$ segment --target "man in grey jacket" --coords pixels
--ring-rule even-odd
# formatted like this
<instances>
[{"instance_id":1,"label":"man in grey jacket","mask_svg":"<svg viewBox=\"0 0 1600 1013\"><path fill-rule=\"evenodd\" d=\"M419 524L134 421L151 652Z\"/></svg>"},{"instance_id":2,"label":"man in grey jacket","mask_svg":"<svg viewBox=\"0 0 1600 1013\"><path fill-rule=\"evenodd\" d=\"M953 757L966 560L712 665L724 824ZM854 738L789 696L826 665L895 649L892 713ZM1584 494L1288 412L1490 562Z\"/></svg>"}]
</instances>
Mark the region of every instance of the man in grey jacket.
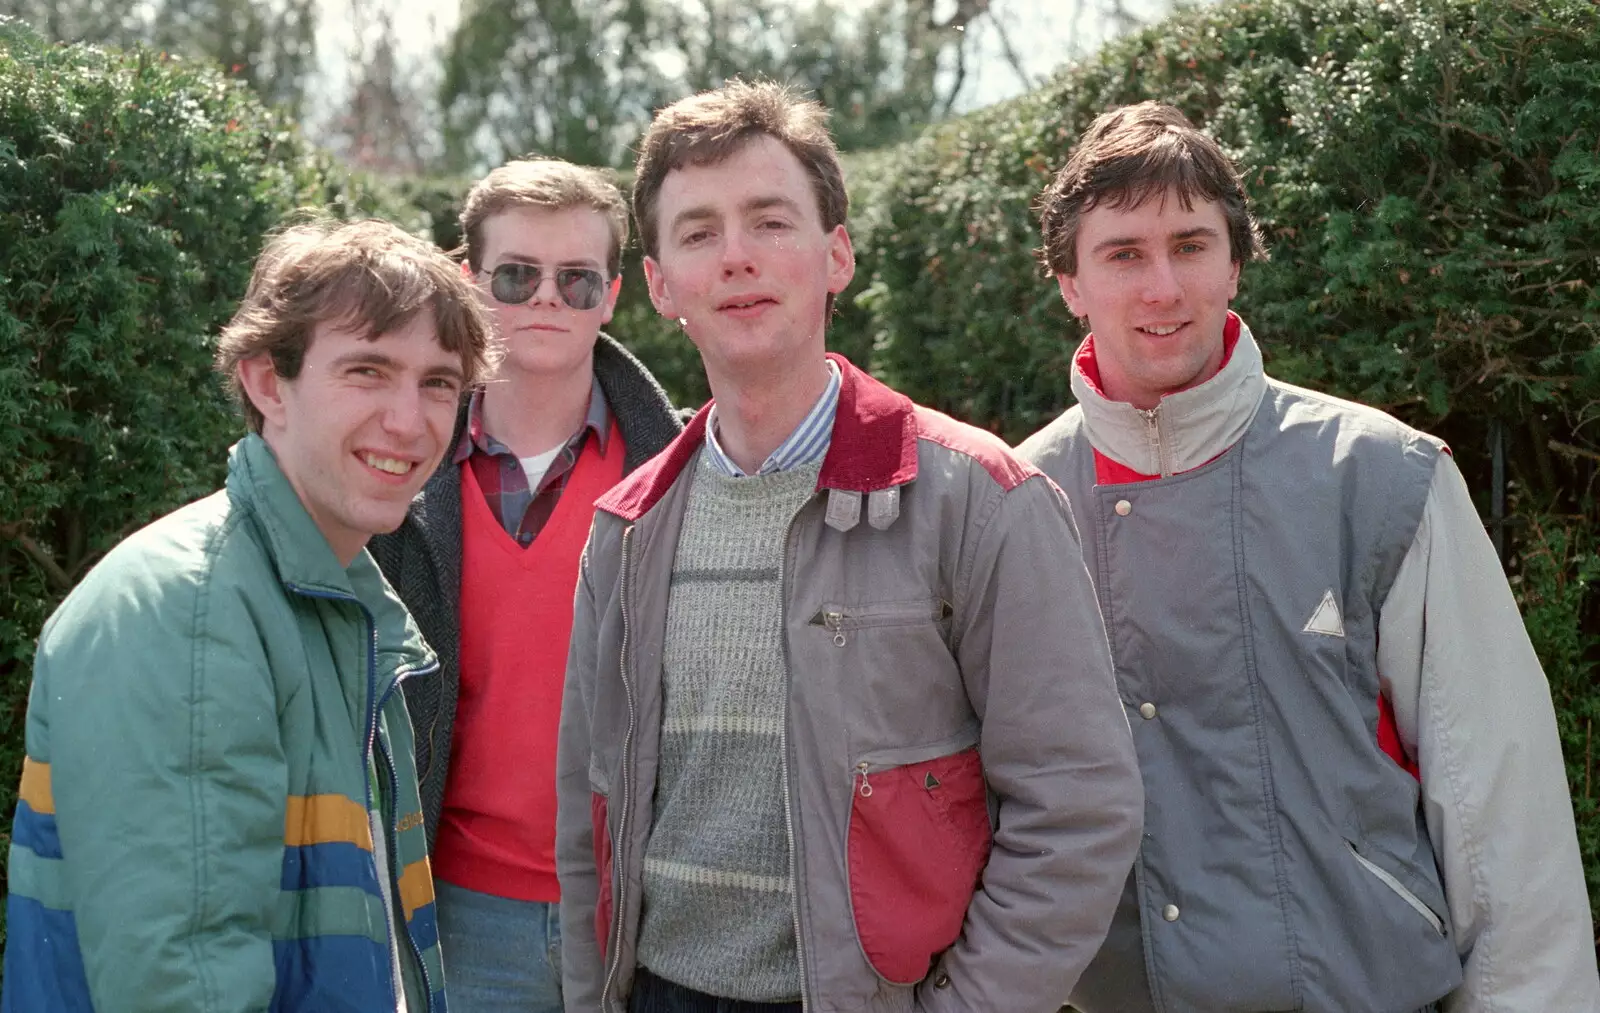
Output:
<instances>
[{"instance_id":1,"label":"man in grey jacket","mask_svg":"<svg viewBox=\"0 0 1600 1013\"><path fill-rule=\"evenodd\" d=\"M1237 172L1214 142L1169 106L1146 102L1098 117L1043 198L1043 257L1070 309L1092 328L1073 361L1072 387L1080 403L1023 444L1018 452L1063 485L1077 510L1143 772L1147 801L1145 840L1107 941L1071 998L1084 1013L1235 1010L1380 1011L1587 1011L1600 1009L1590 914L1549 691L1509 590L1456 466L1442 443L1378 411L1271 380L1248 328L1229 309L1243 264L1262 252Z\"/></svg>"},{"instance_id":2,"label":"man in grey jacket","mask_svg":"<svg viewBox=\"0 0 1600 1013\"><path fill-rule=\"evenodd\" d=\"M1101 941L1137 845L1142 797L1127 722L1117 703L1104 635L1065 500L1054 485L987 434L915 405L824 348L827 313L854 273L841 168L821 109L775 85L733 84L660 111L642 143L633 196L653 304L682 325L701 352L715 400L664 453L601 499L579 582L558 753L557 865L561 881L565 1002L569 1013L796 1013L800 1010L1054 1013Z\"/></svg>"}]
</instances>

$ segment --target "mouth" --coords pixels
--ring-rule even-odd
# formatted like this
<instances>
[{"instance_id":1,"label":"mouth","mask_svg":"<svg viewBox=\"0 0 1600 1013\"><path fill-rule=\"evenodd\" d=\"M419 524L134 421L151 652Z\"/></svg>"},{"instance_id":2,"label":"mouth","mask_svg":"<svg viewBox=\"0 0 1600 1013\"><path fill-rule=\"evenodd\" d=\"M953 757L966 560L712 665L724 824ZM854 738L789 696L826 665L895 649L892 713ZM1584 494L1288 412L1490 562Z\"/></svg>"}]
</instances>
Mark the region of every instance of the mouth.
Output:
<instances>
[{"instance_id":1,"label":"mouth","mask_svg":"<svg viewBox=\"0 0 1600 1013\"><path fill-rule=\"evenodd\" d=\"M548 324L530 324L520 328L520 330L553 333L566 333L569 329L564 327Z\"/></svg>"},{"instance_id":2,"label":"mouth","mask_svg":"<svg viewBox=\"0 0 1600 1013\"><path fill-rule=\"evenodd\" d=\"M769 306L777 306L777 301L773 297L762 295L739 296L724 301L716 308L721 312L731 313L737 315L758 312Z\"/></svg>"},{"instance_id":3,"label":"mouth","mask_svg":"<svg viewBox=\"0 0 1600 1013\"><path fill-rule=\"evenodd\" d=\"M369 452L361 452L356 455L369 469L387 481L393 481L405 479L413 473L418 466L418 462Z\"/></svg>"},{"instance_id":4,"label":"mouth","mask_svg":"<svg viewBox=\"0 0 1600 1013\"><path fill-rule=\"evenodd\" d=\"M1134 329L1143 334L1154 337L1168 337L1176 333L1188 325L1186 321L1177 323L1144 325Z\"/></svg>"}]
</instances>

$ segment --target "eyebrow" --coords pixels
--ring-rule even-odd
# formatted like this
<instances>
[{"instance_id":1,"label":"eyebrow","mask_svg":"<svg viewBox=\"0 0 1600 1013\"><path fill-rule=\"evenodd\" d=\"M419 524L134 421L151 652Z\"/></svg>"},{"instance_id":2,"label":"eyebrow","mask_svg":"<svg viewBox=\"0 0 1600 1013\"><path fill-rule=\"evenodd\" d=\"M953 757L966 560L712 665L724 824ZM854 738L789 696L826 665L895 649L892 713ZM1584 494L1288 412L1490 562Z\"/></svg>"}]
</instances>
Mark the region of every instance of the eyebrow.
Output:
<instances>
[{"instance_id":1,"label":"eyebrow","mask_svg":"<svg viewBox=\"0 0 1600 1013\"><path fill-rule=\"evenodd\" d=\"M516 252L506 252L498 264L513 263L535 266L543 266L543 259L535 256ZM595 258L581 257L558 261L555 265L557 268L566 267L599 267L601 262Z\"/></svg>"},{"instance_id":2,"label":"eyebrow","mask_svg":"<svg viewBox=\"0 0 1600 1013\"><path fill-rule=\"evenodd\" d=\"M1181 241L1196 238L1220 238L1220 233L1210 226L1200 226L1173 233L1168 237L1169 241ZM1113 237L1096 244L1091 251L1093 255L1108 249L1123 247L1136 247L1141 245L1143 241L1140 237Z\"/></svg>"},{"instance_id":3,"label":"eyebrow","mask_svg":"<svg viewBox=\"0 0 1600 1013\"><path fill-rule=\"evenodd\" d=\"M775 208L781 208L800 214L801 208L793 199L779 195L751 197L739 206L740 213L747 214ZM672 220L670 231L675 231L686 223L720 218L720 212L709 205L698 205L679 212Z\"/></svg>"},{"instance_id":4,"label":"eyebrow","mask_svg":"<svg viewBox=\"0 0 1600 1013\"><path fill-rule=\"evenodd\" d=\"M336 369L345 368L356 365L371 365L396 370L403 368L397 360L390 356L378 351L354 351L337 357L330 363L330 367ZM426 378L445 377L460 383L464 381L464 373L458 365L443 365L430 368L424 374Z\"/></svg>"}]
</instances>

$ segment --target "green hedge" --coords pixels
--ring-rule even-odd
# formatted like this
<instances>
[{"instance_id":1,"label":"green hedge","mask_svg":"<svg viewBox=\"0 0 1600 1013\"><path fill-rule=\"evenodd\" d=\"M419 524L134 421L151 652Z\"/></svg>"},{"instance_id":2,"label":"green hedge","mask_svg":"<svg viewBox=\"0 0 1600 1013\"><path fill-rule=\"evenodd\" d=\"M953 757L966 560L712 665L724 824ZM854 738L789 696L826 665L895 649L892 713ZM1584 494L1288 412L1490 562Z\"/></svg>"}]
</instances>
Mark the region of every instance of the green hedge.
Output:
<instances>
[{"instance_id":1,"label":"green hedge","mask_svg":"<svg viewBox=\"0 0 1600 1013\"><path fill-rule=\"evenodd\" d=\"M117 539L161 514L220 485L226 448L243 430L210 371L214 337L241 297L263 234L294 206L321 197L322 169L286 124L220 73L146 51L124 53L44 44L15 21L0 21L0 811L8 837L21 759L23 723L35 639L45 616L75 580Z\"/></svg>"},{"instance_id":2,"label":"green hedge","mask_svg":"<svg viewBox=\"0 0 1600 1013\"><path fill-rule=\"evenodd\" d=\"M1112 45L1035 93L944 125L854 167L852 230L861 264L853 316L841 319L837 341L871 349L872 369L914 398L1018 440L1069 405L1069 358L1082 333L1031 256L1040 239L1030 206L1093 117L1110 106L1151 98L1171 101L1212 132L1243 167L1272 250L1271 262L1246 266L1237 305L1260 340L1273 375L1377 405L1448 439L1488 515L1489 433L1504 431L1508 457L1512 580L1556 697L1591 893L1600 897L1600 830L1590 732L1600 708L1593 672L1600 650L1595 464L1600 453L1600 72L1600 9L1588 0L1240 0L1188 11Z\"/></svg>"}]
</instances>

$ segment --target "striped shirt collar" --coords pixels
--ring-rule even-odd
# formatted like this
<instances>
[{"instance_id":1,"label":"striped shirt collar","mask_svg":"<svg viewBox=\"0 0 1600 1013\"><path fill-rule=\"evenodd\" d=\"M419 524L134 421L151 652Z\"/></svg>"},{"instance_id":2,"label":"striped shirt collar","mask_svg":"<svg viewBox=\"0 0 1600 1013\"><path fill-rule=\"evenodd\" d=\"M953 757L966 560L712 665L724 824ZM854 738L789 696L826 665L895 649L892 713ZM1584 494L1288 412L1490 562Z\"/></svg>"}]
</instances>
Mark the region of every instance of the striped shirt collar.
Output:
<instances>
[{"instance_id":1,"label":"striped shirt collar","mask_svg":"<svg viewBox=\"0 0 1600 1013\"><path fill-rule=\"evenodd\" d=\"M825 455L831 443L833 425L839 400L841 373L839 366L831 359L826 360L830 375L827 386L807 415L783 442L763 463L756 474L765 475L788 470L817 461ZM720 444L717 434L717 408L713 403L706 421L706 447L710 463L721 473L729 477L747 477L746 473L726 455Z\"/></svg>"}]
</instances>

